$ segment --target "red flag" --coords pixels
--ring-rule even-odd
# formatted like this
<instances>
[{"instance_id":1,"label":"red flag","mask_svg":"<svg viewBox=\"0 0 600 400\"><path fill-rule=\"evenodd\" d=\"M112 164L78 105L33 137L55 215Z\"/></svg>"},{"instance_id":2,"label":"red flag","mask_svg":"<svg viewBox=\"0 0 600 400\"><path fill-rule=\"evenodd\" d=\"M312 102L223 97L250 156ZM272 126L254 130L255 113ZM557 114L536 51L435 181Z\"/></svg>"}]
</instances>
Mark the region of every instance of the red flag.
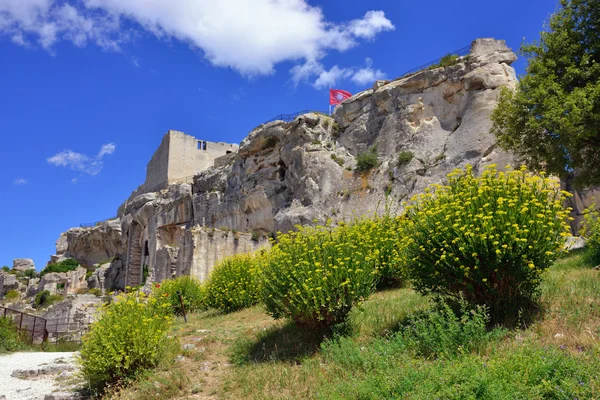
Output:
<instances>
[{"instance_id":1,"label":"red flag","mask_svg":"<svg viewBox=\"0 0 600 400\"><path fill-rule=\"evenodd\" d=\"M336 105L349 98L353 95L345 90L330 89L330 105Z\"/></svg>"}]
</instances>

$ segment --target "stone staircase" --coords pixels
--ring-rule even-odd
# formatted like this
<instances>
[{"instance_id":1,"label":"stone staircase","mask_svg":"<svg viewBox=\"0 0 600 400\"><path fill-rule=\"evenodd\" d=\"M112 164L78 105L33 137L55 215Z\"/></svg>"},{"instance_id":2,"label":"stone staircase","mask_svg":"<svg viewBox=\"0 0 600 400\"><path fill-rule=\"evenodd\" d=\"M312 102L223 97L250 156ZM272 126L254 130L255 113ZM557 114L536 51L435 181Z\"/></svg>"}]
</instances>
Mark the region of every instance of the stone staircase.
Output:
<instances>
[{"instance_id":1,"label":"stone staircase","mask_svg":"<svg viewBox=\"0 0 600 400\"><path fill-rule=\"evenodd\" d=\"M128 261L127 278L126 286L137 286L142 284L142 249L139 243L140 238L141 234L141 229L137 228L138 229L133 229L132 235L129 241L130 245Z\"/></svg>"}]
</instances>

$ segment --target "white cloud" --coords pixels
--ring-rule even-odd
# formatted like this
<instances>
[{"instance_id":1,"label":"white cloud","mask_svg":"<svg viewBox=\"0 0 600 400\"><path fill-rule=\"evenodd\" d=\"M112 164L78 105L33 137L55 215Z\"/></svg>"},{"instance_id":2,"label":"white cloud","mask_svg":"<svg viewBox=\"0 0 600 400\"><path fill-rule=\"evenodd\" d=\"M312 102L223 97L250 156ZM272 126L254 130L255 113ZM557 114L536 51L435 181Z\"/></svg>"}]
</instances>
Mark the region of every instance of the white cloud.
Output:
<instances>
[{"instance_id":1,"label":"white cloud","mask_svg":"<svg viewBox=\"0 0 600 400\"><path fill-rule=\"evenodd\" d=\"M350 69L343 68L339 68L336 64L328 71L322 71L314 82L313 86L318 89L334 86L337 82L348 77L353 74Z\"/></svg>"},{"instance_id":2,"label":"white cloud","mask_svg":"<svg viewBox=\"0 0 600 400\"><path fill-rule=\"evenodd\" d=\"M98 154L97 158L102 158L104 155L109 154L113 154L116 149L116 145L113 143L103 144Z\"/></svg>"},{"instance_id":3,"label":"white cloud","mask_svg":"<svg viewBox=\"0 0 600 400\"><path fill-rule=\"evenodd\" d=\"M119 32L120 28L119 19L107 14L101 15L87 11L65 2L60 2L53 0L0 0L0 35L8 35L14 43L25 46L30 46L32 41L36 41L42 47L50 51L55 43L60 40L67 40L79 47L84 47L89 41L107 50L119 50L119 45L127 36L126 32Z\"/></svg>"},{"instance_id":4,"label":"white cloud","mask_svg":"<svg viewBox=\"0 0 600 400\"><path fill-rule=\"evenodd\" d=\"M67 167L72 170L82 172L91 175L97 175L103 169L103 156L112 154L115 151L116 147L114 143L103 144L97 156L92 157L67 149L60 152L51 157L47 158L47 162L54 166ZM71 183L77 183L77 179L73 182Z\"/></svg>"},{"instance_id":5,"label":"white cloud","mask_svg":"<svg viewBox=\"0 0 600 400\"><path fill-rule=\"evenodd\" d=\"M333 86L348 78L357 85L362 86L374 83L377 80L385 79L386 75L382 70L372 68L372 58L365 58L365 66L361 68L355 67L342 68L335 64L331 69L326 70L320 62L308 62L296 66L290 71L292 75L292 80L295 86L302 82L306 82L316 77L315 81L311 84L317 89L321 89Z\"/></svg>"},{"instance_id":6,"label":"white cloud","mask_svg":"<svg viewBox=\"0 0 600 400\"><path fill-rule=\"evenodd\" d=\"M23 178L19 178L14 180L13 184L18 186L22 185L26 185L28 182L28 180Z\"/></svg>"},{"instance_id":7,"label":"white cloud","mask_svg":"<svg viewBox=\"0 0 600 400\"><path fill-rule=\"evenodd\" d=\"M357 45L359 39L373 39L378 33L393 30L395 26L385 16L384 11L368 11L362 18L343 23L334 23L327 20L319 7L312 6L305 0L230 0L224 1L194 0L0 0L0 35L9 35L14 43L23 44L34 42L51 51L53 45L60 40L68 40L81 48L90 42L109 50L118 51L131 35L124 27L133 25L164 40L176 39L189 44L203 53L204 57L216 66L232 68L247 76L270 74L274 73L276 64L284 61L317 62L331 50L343 51Z\"/></svg>"},{"instance_id":8,"label":"white cloud","mask_svg":"<svg viewBox=\"0 0 600 400\"><path fill-rule=\"evenodd\" d=\"M366 66L358 70L352 74L351 80L358 85L362 86L363 85L373 84L377 80L382 80L386 78L386 74L381 70L372 68L372 59L366 57L365 62Z\"/></svg>"},{"instance_id":9,"label":"white cloud","mask_svg":"<svg viewBox=\"0 0 600 400\"><path fill-rule=\"evenodd\" d=\"M355 36L361 38L372 39L379 33L385 31L390 31L395 29L395 26L385 17L385 13L382 11L368 11L362 19L353 20L349 25L349 31Z\"/></svg>"}]
</instances>

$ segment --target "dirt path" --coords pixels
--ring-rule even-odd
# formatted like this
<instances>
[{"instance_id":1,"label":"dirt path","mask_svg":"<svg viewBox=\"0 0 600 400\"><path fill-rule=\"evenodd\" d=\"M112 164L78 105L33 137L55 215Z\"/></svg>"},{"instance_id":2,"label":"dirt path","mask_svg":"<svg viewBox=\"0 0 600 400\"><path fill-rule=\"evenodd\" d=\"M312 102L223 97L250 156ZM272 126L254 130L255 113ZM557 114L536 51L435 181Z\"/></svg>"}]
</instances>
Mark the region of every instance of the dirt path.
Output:
<instances>
[{"instance_id":1,"label":"dirt path","mask_svg":"<svg viewBox=\"0 0 600 400\"><path fill-rule=\"evenodd\" d=\"M76 369L74 362L75 352L20 352L12 354L0 356L0 399L13 400L34 400L43 399L47 395L58 390L64 389L64 384L69 381Z\"/></svg>"}]
</instances>

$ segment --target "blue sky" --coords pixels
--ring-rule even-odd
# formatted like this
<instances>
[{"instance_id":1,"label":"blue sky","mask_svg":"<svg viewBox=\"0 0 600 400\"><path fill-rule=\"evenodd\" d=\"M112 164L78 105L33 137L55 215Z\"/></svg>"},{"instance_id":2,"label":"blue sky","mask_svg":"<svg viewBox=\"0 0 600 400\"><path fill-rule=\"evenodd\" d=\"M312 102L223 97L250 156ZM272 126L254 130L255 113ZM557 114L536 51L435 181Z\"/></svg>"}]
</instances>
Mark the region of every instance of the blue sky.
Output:
<instances>
[{"instance_id":1,"label":"blue sky","mask_svg":"<svg viewBox=\"0 0 600 400\"><path fill-rule=\"evenodd\" d=\"M231 0L209 1L185 0L0 0L0 120L2 124L2 145L0 149L0 265L11 265L15 257L33 258L39 270L45 265L61 232L80 223L100 220L116 215L116 209L144 179L146 165L167 129L176 129L210 141L239 142L254 127L276 115L307 109L327 110L328 84L354 93L370 87L375 77L395 78L407 70L470 44L477 36L504 39L515 50L523 40L536 40L544 22L558 5L556 0L542 0L493 2L432 0L428 1L290 0ZM524 73L524 59L516 62L517 73Z\"/></svg>"}]
</instances>

